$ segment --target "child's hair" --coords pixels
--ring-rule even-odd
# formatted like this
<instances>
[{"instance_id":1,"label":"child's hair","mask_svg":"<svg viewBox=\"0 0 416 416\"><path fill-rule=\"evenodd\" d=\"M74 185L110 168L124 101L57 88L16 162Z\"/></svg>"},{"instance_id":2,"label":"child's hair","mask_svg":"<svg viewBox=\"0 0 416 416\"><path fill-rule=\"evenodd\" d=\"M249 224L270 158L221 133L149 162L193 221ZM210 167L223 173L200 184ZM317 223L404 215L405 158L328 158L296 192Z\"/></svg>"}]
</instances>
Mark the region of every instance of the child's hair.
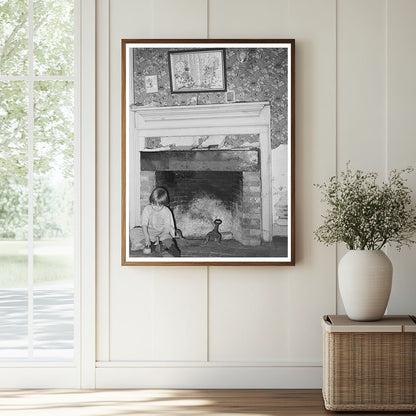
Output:
<instances>
[{"instance_id":1,"label":"child's hair","mask_svg":"<svg viewBox=\"0 0 416 416\"><path fill-rule=\"evenodd\" d=\"M169 197L168 192L165 188L161 187L157 187L153 189L149 198L149 202L154 205L168 205L169 201Z\"/></svg>"}]
</instances>

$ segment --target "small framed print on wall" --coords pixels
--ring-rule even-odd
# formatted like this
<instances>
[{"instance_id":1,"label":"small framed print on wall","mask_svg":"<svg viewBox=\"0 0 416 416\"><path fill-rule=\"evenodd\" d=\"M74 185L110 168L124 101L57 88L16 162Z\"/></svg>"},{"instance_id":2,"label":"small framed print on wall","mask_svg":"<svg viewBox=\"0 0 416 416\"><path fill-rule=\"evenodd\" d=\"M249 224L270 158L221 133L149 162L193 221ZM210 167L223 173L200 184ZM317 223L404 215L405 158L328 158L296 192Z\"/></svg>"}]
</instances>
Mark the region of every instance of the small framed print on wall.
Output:
<instances>
[{"instance_id":1,"label":"small framed print on wall","mask_svg":"<svg viewBox=\"0 0 416 416\"><path fill-rule=\"evenodd\" d=\"M295 171L294 136L295 40L128 40L122 42L122 265L294 265L294 213Z\"/></svg>"},{"instance_id":2,"label":"small framed print on wall","mask_svg":"<svg viewBox=\"0 0 416 416\"><path fill-rule=\"evenodd\" d=\"M154 93L158 92L158 86L157 75L147 75L149 76L145 76L145 85L146 93Z\"/></svg>"},{"instance_id":3,"label":"small framed print on wall","mask_svg":"<svg viewBox=\"0 0 416 416\"><path fill-rule=\"evenodd\" d=\"M226 94L226 102L230 103L231 102L235 102L235 92L233 91L228 91L224 94Z\"/></svg>"}]
</instances>

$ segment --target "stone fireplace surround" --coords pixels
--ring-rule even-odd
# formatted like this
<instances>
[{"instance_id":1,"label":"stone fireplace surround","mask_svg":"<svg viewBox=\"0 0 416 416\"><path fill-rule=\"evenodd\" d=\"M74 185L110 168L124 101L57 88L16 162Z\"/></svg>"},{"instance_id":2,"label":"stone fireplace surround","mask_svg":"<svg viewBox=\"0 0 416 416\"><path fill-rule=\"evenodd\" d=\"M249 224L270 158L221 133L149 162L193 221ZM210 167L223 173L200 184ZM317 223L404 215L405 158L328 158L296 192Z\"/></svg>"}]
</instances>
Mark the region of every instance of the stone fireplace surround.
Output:
<instances>
[{"instance_id":1,"label":"stone fireplace surround","mask_svg":"<svg viewBox=\"0 0 416 416\"><path fill-rule=\"evenodd\" d=\"M236 240L248 245L256 245L263 241L268 242L272 240L271 156L270 139L270 104L265 102L240 103L166 107L130 106L129 177L129 202L129 228L140 225L141 208L146 202L151 189L157 182L156 178L167 173L183 172L240 172L242 200L234 203L234 214L238 213L240 226L234 227L233 234ZM259 148L172 151L168 150L145 150L145 137L175 137L213 135L236 135L239 134L259 134Z\"/></svg>"}]
</instances>

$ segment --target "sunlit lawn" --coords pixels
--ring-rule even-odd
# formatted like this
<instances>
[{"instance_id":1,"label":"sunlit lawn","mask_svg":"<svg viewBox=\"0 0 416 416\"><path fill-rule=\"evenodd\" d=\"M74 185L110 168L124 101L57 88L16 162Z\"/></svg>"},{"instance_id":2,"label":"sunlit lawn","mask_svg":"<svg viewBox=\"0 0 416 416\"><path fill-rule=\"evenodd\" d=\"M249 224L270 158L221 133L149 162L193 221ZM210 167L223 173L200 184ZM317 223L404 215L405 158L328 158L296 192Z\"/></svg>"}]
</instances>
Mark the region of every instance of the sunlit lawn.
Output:
<instances>
[{"instance_id":1,"label":"sunlit lawn","mask_svg":"<svg viewBox=\"0 0 416 416\"><path fill-rule=\"evenodd\" d=\"M34 241L34 284L37 286L47 285L66 284L71 283L73 279L73 256L72 241L68 240L51 240L47 241ZM27 242L21 241L0 240L0 289L26 287L28 278Z\"/></svg>"}]
</instances>

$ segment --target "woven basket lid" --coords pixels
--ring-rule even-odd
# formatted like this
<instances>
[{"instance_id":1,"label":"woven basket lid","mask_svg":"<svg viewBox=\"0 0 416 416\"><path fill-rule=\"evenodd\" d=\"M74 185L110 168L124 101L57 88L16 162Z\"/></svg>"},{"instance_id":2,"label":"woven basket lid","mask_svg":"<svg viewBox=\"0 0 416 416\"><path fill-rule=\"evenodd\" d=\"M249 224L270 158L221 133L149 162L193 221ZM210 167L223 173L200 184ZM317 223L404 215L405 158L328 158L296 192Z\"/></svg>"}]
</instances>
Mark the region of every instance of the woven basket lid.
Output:
<instances>
[{"instance_id":1,"label":"woven basket lid","mask_svg":"<svg viewBox=\"0 0 416 416\"><path fill-rule=\"evenodd\" d=\"M323 317L322 324L323 329L328 332L384 332L416 332L416 318L409 315L386 315L381 320L368 322L350 320L346 315L327 315Z\"/></svg>"}]
</instances>

